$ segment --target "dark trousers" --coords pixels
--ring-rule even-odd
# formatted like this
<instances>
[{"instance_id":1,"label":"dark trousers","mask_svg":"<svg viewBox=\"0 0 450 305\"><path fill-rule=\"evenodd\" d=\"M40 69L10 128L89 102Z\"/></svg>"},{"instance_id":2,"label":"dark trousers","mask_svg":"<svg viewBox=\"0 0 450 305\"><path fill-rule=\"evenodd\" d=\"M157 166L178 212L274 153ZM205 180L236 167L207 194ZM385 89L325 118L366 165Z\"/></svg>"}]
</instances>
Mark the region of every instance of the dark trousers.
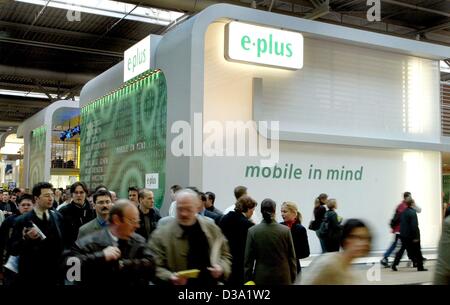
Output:
<instances>
[{"instance_id":1,"label":"dark trousers","mask_svg":"<svg viewBox=\"0 0 450 305\"><path fill-rule=\"evenodd\" d=\"M413 242L413 240L406 238L404 238L400 237L402 244L402 245L400 249L396 254L393 266L397 266L399 263L403 255L405 250L407 251L409 256L417 265L418 270L423 268L423 257L421 251L420 244L419 240L418 242Z\"/></svg>"},{"instance_id":2,"label":"dark trousers","mask_svg":"<svg viewBox=\"0 0 450 305\"><path fill-rule=\"evenodd\" d=\"M17 273L14 272L6 268L4 268L4 274L3 285L6 286L14 286L15 281L17 277Z\"/></svg>"}]
</instances>

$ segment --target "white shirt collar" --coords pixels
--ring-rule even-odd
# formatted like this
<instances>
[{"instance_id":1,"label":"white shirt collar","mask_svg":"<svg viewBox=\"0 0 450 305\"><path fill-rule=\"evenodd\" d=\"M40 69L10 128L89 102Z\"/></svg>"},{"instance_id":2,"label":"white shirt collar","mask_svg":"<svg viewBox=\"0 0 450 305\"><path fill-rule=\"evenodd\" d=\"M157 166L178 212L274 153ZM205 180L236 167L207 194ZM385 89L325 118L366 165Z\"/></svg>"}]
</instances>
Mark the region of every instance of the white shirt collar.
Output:
<instances>
[{"instance_id":1,"label":"white shirt collar","mask_svg":"<svg viewBox=\"0 0 450 305\"><path fill-rule=\"evenodd\" d=\"M34 210L38 218L42 220L43 218L44 211L41 210L36 207L34 207ZM50 215L48 210L45 210L47 220L51 219L50 218Z\"/></svg>"}]
</instances>

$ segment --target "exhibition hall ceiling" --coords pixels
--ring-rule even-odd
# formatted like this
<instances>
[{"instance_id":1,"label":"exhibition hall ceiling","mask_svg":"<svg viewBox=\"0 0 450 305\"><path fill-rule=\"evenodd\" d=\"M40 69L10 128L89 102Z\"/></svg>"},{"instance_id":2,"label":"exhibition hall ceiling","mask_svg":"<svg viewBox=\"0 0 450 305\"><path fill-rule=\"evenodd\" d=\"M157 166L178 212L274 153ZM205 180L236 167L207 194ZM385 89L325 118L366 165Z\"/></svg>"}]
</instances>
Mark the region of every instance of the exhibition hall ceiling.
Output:
<instances>
[{"instance_id":1,"label":"exhibition hall ceiling","mask_svg":"<svg viewBox=\"0 0 450 305\"><path fill-rule=\"evenodd\" d=\"M380 0L381 15L379 21L368 21L367 14L370 8L365 0L282 0L236 0L224 1L202 0L154 0L132 1L126 0L114 1L70 0L0 0L0 133L15 129L18 124L56 100L63 99L73 99L78 96L83 85L88 81L121 61L125 50L149 34L163 34L206 7L218 3L227 3L309 19L439 44L450 46L450 0L409 1L405 0ZM76 3L84 8L80 14L73 11L70 3ZM450 80L450 73L441 72L441 79Z\"/></svg>"}]
</instances>

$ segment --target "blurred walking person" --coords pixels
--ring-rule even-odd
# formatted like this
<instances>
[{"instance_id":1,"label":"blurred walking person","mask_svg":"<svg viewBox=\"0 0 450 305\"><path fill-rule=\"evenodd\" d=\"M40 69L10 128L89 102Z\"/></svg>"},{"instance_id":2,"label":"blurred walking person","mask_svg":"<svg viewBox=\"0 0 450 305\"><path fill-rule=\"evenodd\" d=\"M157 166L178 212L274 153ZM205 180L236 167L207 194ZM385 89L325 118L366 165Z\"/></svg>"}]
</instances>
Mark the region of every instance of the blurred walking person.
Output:
<instances>
[{"instance_id":1,"label":"blurred walking person","mask_svg":"<svg viewBox=\"0 0 450 305\"><path fill-rule=\"evenodd\" d=\"M326 253L316 258L302 275L300 284L305 285L341 285L358 284L358 280L351 267L352 262L358 258L363 257L369 253L372 239L370 230L363 221L356 219L349 219L344 223L340 243L344 251L338 252Z\"/></svg>"},{"instance_id":2,"label":"blurred walking person","mask_svg":"<svg viewBox=\"0 0 450 305\"><path fill-rule=\"evenodd\" d=\"M439 285L450 285L450 216L447 216L444 221L442 235L440 240L437 261L435 272L434 280L434 284Z\"/></svg>"}]
</instances>

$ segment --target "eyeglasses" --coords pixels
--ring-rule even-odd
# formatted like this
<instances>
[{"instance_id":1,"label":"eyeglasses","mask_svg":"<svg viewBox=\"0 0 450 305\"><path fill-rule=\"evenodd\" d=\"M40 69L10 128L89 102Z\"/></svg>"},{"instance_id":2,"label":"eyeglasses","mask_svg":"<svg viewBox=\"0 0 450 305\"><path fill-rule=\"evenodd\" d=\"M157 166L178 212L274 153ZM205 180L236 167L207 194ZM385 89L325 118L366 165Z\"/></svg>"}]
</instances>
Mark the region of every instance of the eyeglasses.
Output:
<instances>
[{"instance_id":1,"label":"eyeglasses","mask_svg":"<svg viewBox=\"0 0 450 305\"><path fill-rule=\"evenodd\" d=\"M48 193L46 194L41 194L41 196L47 198L54 197L54 194L52 193Z\"/></svg>"}]
</instances>

